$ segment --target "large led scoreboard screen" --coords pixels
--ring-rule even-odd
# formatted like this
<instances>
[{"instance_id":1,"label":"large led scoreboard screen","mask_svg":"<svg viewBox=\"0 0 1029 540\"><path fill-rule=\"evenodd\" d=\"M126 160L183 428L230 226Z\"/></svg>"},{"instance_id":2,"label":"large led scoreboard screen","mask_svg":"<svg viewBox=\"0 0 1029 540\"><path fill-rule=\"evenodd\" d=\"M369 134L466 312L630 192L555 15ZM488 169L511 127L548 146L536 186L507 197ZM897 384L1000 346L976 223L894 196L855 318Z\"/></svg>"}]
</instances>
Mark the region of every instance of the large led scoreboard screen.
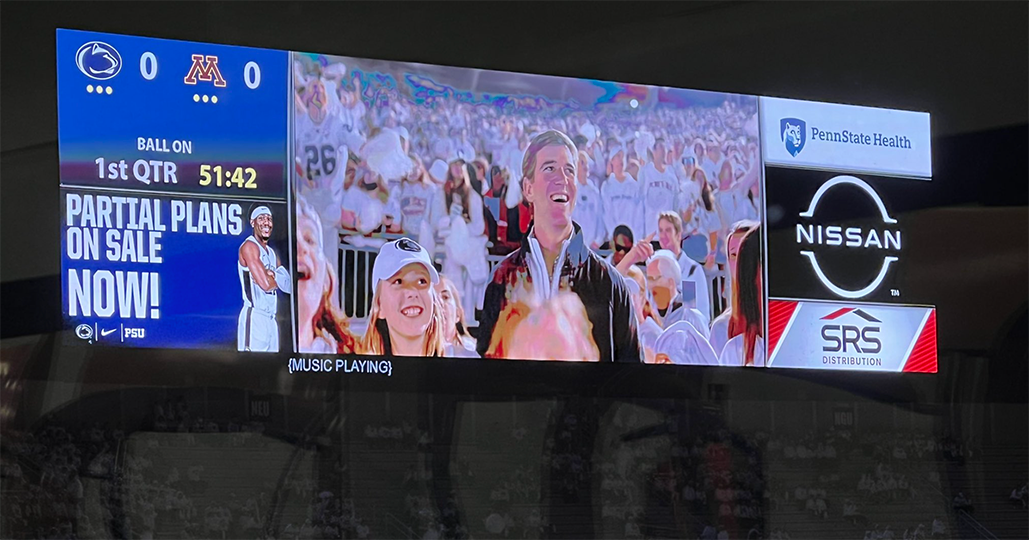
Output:
<instances>
[{"instance_id":1,"label":"large led scoreboard screen","mask_svg":"<svg viewBox=\"0 0 1029 540\"><path fill-rule=\"evenodd\" d=\"M69 345L237 351L242 355L277 353L294 370L323 369L322 358L429 357L473 359L548 360L892 371L936 371L934 299L909 296L904 216L893 208L932 189L929 114L633 84L59 30L57 48L62 255L62 309Z\"/></svg>"}]
</instances>

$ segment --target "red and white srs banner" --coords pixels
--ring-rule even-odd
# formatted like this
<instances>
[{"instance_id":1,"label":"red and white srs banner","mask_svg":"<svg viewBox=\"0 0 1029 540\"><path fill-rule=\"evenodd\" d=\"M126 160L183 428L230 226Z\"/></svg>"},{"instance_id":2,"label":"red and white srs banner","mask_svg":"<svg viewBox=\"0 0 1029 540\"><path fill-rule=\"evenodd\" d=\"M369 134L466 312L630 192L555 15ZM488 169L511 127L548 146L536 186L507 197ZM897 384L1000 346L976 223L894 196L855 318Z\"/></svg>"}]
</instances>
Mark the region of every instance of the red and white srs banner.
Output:
<instances>
[{"instance_id":1,"label":"red and white srs banner","mask_svg":"<svg viewBox=\"0 0 1029 540\"><path fill-rule=\"evenodd\" d=\"M770 299L768 313L768 367L901 372L937 372L936 317L935 307L871 305Z\"/></svg>"}]
</instances>

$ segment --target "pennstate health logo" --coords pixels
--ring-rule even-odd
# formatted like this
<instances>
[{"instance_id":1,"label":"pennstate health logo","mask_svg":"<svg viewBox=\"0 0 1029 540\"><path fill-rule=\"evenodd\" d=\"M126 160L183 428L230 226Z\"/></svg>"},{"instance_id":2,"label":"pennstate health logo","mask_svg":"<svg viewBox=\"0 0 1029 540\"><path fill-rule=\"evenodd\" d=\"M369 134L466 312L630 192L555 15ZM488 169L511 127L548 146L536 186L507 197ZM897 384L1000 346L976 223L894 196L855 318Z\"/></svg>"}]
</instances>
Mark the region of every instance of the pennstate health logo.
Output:
<instances>
[{"instance_id":1,"label":"pennstate health logo","mask_svg":"<svg viewBox=\"0 0 1029 540\"><path fill-rule=\"evenodd\" d=\"M122 66L122 59L118 51L112 46L106 43L98 41L91 41L82 45L75 54L76 65L81 72L92 79L102 81L111 79L119 73Z\"/></svg>"},{"instance_id":2,"label":"pennstate health logo","mask_svg":"<svg viewBox=\"0 0 1029 540\"><path fill-rule=\"evenodd\" d=\"M795 118L782 118L780 121L780 131L781 137L784 142L787 152L796 157L804 147L806 142L806 121Z\"/></svg>"},{"instance_id":3,"label":"pennstate health logo","mask_svg":"<svg viewBox=\"0 0 1029 540\"><path fill-rule=\"evenodd\" d=\"M184 79L184 84L196 85L198 81L212 82L217 88L225 87L227 83L220 72L218 65L218 56L210 55L191 54L192 63L188 73Z\"/></svg>"},{"instance_id":4,"label":"pennstate health logo","mask_svg":"<svg viewBox=\"0 0 1029 540\"><path fill-rule=\"evenodd\" d=\"M801 219L796 225L796 244L808 247L798 252L808 259L814 272L821 283L837 296L853 300L867 296L876 290L884 281L891 264L899 260L898 256L902 246L901 231L895 227L898 222L889 215L881 197L868 183L856 177L845 175L840 175L832 178L821 185L812 198L807 210L798 214ZM829 279L816 257L814 249L819 246L827 246L858 250L869 253L872 257L878 252L884 252L879 270L868 285L856 290L848 289L839 286ZM824 222L815 216L819 203L827 192L840 186L857 187L874 202L882 220L883 228L844 227L840 225Z\"/></svg>"}]
</instances>

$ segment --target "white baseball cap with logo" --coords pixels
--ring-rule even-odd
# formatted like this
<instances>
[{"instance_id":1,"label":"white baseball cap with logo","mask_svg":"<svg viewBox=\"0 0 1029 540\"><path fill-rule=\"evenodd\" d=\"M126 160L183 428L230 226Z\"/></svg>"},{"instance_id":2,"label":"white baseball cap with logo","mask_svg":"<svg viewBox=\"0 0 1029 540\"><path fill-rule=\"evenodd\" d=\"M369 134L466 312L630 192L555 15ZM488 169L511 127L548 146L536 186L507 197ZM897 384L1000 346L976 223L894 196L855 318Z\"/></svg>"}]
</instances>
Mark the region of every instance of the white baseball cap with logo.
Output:
<instances>
[{"instance_id":1,"label":"white baseball cap with logo","mask_svg":"<svg viewBox=\"0 0 1029 540\"><path fill-rule=\"evenodd\" d=\"M380 249L373 266L372 277L372 290L376 289L379 282L388 279L410 263L417 263L423 265L430 274L431 281L435 286L439 281L439 275L433 264L428 251L415 241L407 238L400 239L386 243Z\"/></svg>"}]
</instances>

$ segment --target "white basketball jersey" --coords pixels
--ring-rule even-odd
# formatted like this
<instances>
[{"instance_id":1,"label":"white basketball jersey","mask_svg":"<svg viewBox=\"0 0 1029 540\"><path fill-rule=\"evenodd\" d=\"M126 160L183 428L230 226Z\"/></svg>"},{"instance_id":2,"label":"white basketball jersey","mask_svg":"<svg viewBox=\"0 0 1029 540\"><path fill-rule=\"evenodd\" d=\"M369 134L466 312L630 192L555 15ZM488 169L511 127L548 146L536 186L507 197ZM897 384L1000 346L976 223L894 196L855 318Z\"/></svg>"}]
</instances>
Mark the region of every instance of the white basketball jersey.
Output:
<instances>
[{"instance_id":1,"label":"white basketball jersey","mask_svg":"<svg viewBox=\"0 0 1029 540\"><path fill-rule=\"evenodd\" d=\"M249 268L237 261L238 271L241 287L244 307L250 307L274 316L277 309L277 288L267 293L253 280ZM244 242L253 242L258 248L260 252L260 260L266 269L274 271L277 265L277 258L270 246L262 246L252 234Z\"/></svg>"}]
</instances>

